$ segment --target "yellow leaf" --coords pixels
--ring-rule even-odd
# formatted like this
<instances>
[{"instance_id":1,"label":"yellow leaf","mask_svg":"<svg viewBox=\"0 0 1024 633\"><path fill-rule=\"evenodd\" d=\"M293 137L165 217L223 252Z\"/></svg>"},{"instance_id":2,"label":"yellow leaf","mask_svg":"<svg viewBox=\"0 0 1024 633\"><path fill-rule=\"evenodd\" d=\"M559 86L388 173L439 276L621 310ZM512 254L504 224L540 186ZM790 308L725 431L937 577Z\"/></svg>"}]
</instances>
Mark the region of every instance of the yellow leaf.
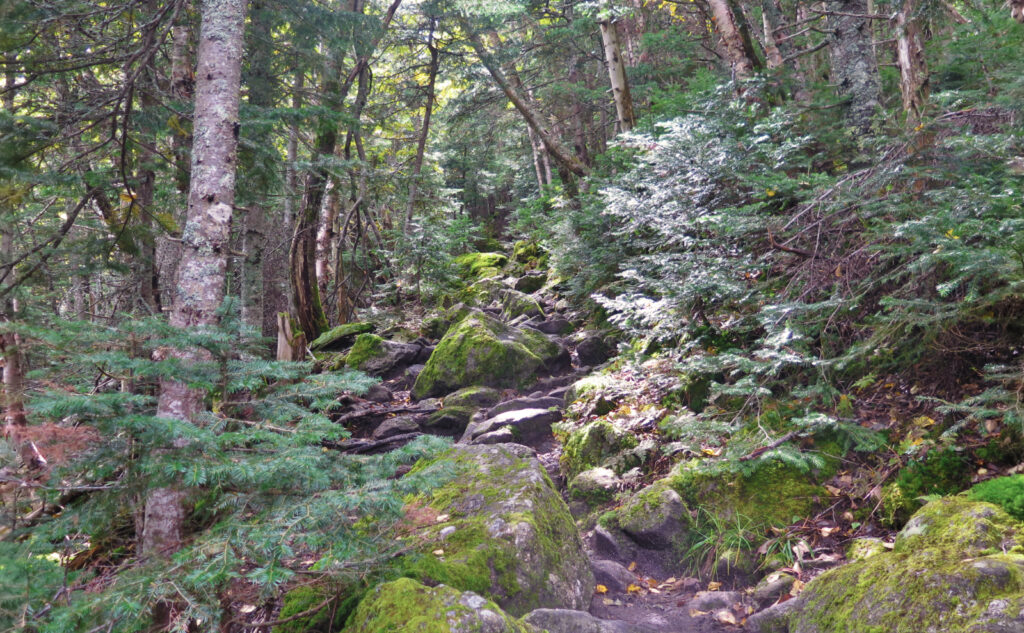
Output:
<instances>
[{"instance_id":1,"label":"yellow leaf","mask_svg":"<svg viewBox=\"0 0 1024 633\"><path fill-rule=\"evenodd\" d=\"M715 613L715 618L719 623L734 625L738 625L738 621L732 612L726 609L724 609Z\"/></svg>"},{"instance_id":2,"label":"yellow leaf","mask_svg":"<svg viewBox=\"0 0 1024 633\"><path fill-rule=\"evenodd\" d=\"M606 586L599 584L597 586L596 584L595 592L598 594L606 594L608 590Z\"/></svg>"},{"instance_id":3,"label":"yellow leaf","mask_svg":"<svg viewBox=\"0 0 1024 633\"><path fill-rule=\"evenodd\" d=\"M722 583L717 581L713 581L715 582L710 582L708 585L708 591L718 591L722 588Z\"/></svg>"},{"instance_id":4,"label":"yellow leaf","mask_svg":"<svg viewBox=\"0 0 1024 633\"><path fill-rule=\"evenodd\" d=\"M635 584L630 583L627 588L627 593L632 594L639 594L643 592L643 588Z\"/></svg>"},{"instance_id":5,"label":"yellow leaf","mask_svg":"<svg viewBox=\"0 0 1024 633\"><path fill-rule=\"evenodd\" d=\"M706 447L702 449L702 453L706 455L716 457L720 455L723 450L719 447Z\"/></svg>"},{"instance_id":6,"label":"yellow leaf","mask_svg":"<svg viewBox=\"0 0 1024 633\"><path fill-rule=\"evenodd\" d=\"M652 578L650 578L646 581L649 587L655 587L659 585L660 583L656 580Z\"/></svg>"},{"instance_id":7,"label":"yellow leaf","mask_svg":"<svg viewBox=\"0 0 1024 633\"><path fill-rule=\"evenodd\" d=\"M796 580L793 584L790 589L790 594L794 596L798 595L803 589L805 585L804 581Z\"/></svg>"},{"instance_id":8,"label":"yellow leaf","mask_svg":"<svg viewBox=\"0 0 1024 633\"><path fill-rule=\"evenodd\" d=\"M635 571L637 567L637 563L635 561L633 562L632 562L628 565L627 570L631 572Z\"/></svg>"},{"instance_id":9,"label":"yellow leaf","mask_svg":"<svg viewBox=\"0 0 1024 633\"><path fill-rule=\"evenodd\" d=\"M692 618L708 615L711 612L702 611L695 609L689 609L689 616Z\"/></svg>"},{"instance_id":10,"label":"yellow leaf","mask_svg":"<svg viewBox=\"0 0 1024 633\"><path fill-rule=\"evenodd\" d=\"M766 193L767 197L773 197L776 195L776 191L774 189L768 188L767 190L766 188Z\"/></svg>"}]
</instances>

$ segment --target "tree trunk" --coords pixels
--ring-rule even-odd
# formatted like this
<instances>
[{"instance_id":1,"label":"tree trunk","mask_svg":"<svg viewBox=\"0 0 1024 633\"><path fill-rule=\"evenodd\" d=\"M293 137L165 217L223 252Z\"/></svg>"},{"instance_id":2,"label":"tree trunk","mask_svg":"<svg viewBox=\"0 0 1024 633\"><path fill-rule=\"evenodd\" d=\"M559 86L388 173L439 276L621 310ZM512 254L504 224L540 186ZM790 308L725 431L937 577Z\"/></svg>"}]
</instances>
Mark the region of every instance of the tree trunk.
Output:
<instances>
[{"instance_id":1,"label":"tree trunk","mask_svg":"<svg viewBox=\"0 0 1024 633\"><path fill-rule=\"evenodd\" d=\"M754 72L757 65L756 59L749 56L749 42L745 42L742 34L737 24L736 17L727 0L708 0L715 26L722 40L723 46L731 64L734 79L739 80L749 78Z\"/></svg>"},{"instance_id":2,"label":"tree trunk","mask_svg":"<svg viewBox=\"0 0 1024 633\"><path fill-rule=\"evenodd\" d=\"M517 89L485 46L478 35L471 27L466 17L460 14L459 23L469 40L471 46L489 73L509 100L539 137L550 155L568 171L577 176L585 176L589 171L586 165L568 150L561 141L546 125L534 102Z\"/></svg>"},{"instance_id":3,"label":"tree trunk","mask_svg":"<svg viewBox=\"0 0 1024 633\"><path fill-rule=\"evenodd\" d=\"M929 97L928 70L923 47L923 37L920 23L915 14L917 10L917 0L905 0L901 9L896 16L896 25L898 34L897 45L897 62L901 75L900 84L903 106L908 118L908 123L915 125L919 122Z\"/></svg>"},{"instance_id":4,"label":"tree trunk","mask_svg":"<svg viewBox=\"0 0 1024 633\"><path fill-rule=\"evenodd\" d=\"M417 145L417 150L414 160L408 200L403 229L403 234L408 235L414 212L426 146L429 135L431 119L435 97L435 84L439 66L439 50L434 40L434 30L436 26L436 19L431 17L430 30L428 36L427 47L430 54L429 75L426 90L423 121Z\"/></svg>"},{"instance_id":5,"label":"tree trunk","mask_svg":"<svg viewBox=\"0 0 1024 633\"><path fill-rule=\"evenodd\" d=\"M217 311L224 299L230 227L233 213L243 32L246 0L205 0L202 7L202 21L197 59L197 73L190 186L186 223L182 238L181 262L177 272L177 289L169 323L178 328L199 328L215 326L218 322ZM183 507L185 491L178 486L153 490L146 501L141 547L143 556L166 555L180 549L185 515ZM205 392L165 378L162 382L156 413L160 417L193 422L202 408ZM197 349L172 350L171 354L187 364L205 358L205 353Z\"/></svg>"},{"instance_id":6,"label":"tree trunk","mask_svg":"<svg viewBox=\"0 0 1024 633\"><path fill-rule=\"evenodd\" d=\"M870 126L871 119L880 107L880 88L877 63L874 51L870 21L866 16L868 12L867 0L829 0L827 4L830 33L830 55L833 81L837 84L839 95L848 98L846 117L849 124L866 131Z\"/></svg>"},{"instance_id":7,"label":"tree trunk","mask_svg":"<svg viewBox=\"0 0 1024 633\"><path fill-rule=\"evenodd\" d=\"M609 77L616 110L619 129L620 133L628 133L635 124L635 116L624 63L622 57L617 25L614 21L604 20L599 23Z\"/></svg>"}]
</instances>

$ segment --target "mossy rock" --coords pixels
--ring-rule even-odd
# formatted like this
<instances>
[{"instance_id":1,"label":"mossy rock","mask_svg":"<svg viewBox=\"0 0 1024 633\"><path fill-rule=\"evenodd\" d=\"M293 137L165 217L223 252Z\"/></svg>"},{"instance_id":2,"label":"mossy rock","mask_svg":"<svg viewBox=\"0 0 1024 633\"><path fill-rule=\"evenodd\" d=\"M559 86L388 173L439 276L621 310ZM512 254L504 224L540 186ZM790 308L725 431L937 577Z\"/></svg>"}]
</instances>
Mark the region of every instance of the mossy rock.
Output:
<instances>
[{"instance_id":1,"label":"mossy rock","mask_svg":"<svg viewBox=\"0 0 1024 633\"><path fill-rule=\"evenodd\" d=\"M373 334L359 334L356 339L346 359L346 365L350 368L359 370L375 376L385 376L400 368L411 364L419 354L420 349L419 345L390 341Z\"/></svg>"},{"instance_id":2,"label":"mossy rock","mask_svg":"<svg viewBox=\"0 0 1024 633\"><path fill-rule=\"evenodd\" d=\"M883 488L882 495L882 522L889 526L899 528L921 505L920 498L931 495L945 495L958 493L966 488L970 482L969 462L951 447L929 451L922 459L914 460L901 469L894 482Z\"/></svg>"},{"instance_id":3,"label":"mossy rock","mask_svg":"<svg viewBox=\"0 0 1024 633\"><path fill-rule=\"evenodd\" d=\"M444 397L443 400L445 407L470 407L478 409L482 409L491 407L497 404L501 401L502 395L501 391L493 388L480 386L471 386L459 390Z\"/></svg>"},{"instance_id":4,"label":"mossy rock","mask_svg":"<svg viewBox=\"0 0 1024 633\"><path fill-rule=\"evenodd\" d=\"M822 631L843 631L849 633L987 632L1024 630L1024 558L1021 554L1019 524L995 505L959 498L946 498L928 504L916 513L898 537L894 550L826 572L807 585L799 598L801 605L788 621L791 633L816 633Z\"/></svg>"},{"instance_id":5,"label":"mossy rock","mask_svg":"<svg viewBox=\"0 0 1024 633\"><path fill-rule=\"evenodd\" d=\"M469 306L480 307L485 307L495 302L500 301L504 292L510 287L496 277L488 277L479 280L465 288L459 295L460 300Z\"/></svg>"},{"instance_id":6,"label":"mossy rock","mask_svg":"<svg viewBox=\"0 0 1024 633\"><path fill-rule=\"evenodd\" d=\"M474 593L442 585L428 587L407 577L377 586L359 605L342 633L536 633L533 629L504 613L498 605Z\"/></svg>"},{"instance_id":7,"label":"mossy rock","mask_svg":"<svg viewBox=\"0 0 1024 633\"><path fill-rule=\"evenodd\" d=\"M518 617L536 608L587 609L594 590L593 575L576 527L564 502L530 449L512 443L486 446L459 446L439 458L452 461L459 472L454 480L428 494L409 500L410 507L430 508L429 516L446 517L443 521L430 521L409 538L411 543L421 555L405 560L405 575L420 581L445 584L464 591L472 591L494 601L509 613Z\"/></svg>"},{"instance_id":8,"label":"mossy rock","mask_svg":"<svg viewBox=\"0 0 1024 633\"><path fill-rule=\"evenodd\" d=\"M685 541L687 531L691 524L689 512L677 492L672 489L670 480L662 479L635 493L616 511L615 525L639 543L653 548L662 549L681 546Z\"/></svg>"},{"instance_id":9,"label":"mossy rock","mask_svg":"<svg viewBox=\"0 0 1024 633\"><path fill-rule=\"evenodd\" d=\"M510 327L479 311L471 311L465 318L451 327L434 351L416 380L412 392L416 399L442 396L467 386L487 386L497 388L522 388L537 378L538 371L547 363L556 361L563 349L539 332L527 329L522 330Z\"/></svg>"},{"instance_id":10,"label":"mossy rock","mask_svg":"<svg viewBox=\"0 0 1024 633\"><path fill-rule=\"evenodd\" d=\"M322 334L309 345L310 349L315 352L323 350L337 350L344 349L351 345L358 335L374 332L375 327L373 324L364 322L354 322L337 326Z\"/></svg>"},{"instance_id":11,"label":"mossy rock","mask_svg":"<svg viewBox=\"0 0 1024 633\"><path fill-rule=\"evenodd\" d=\"M461 435L465 430L477 408L468 406L447 406L430 414L422 426L426 432L457 436Z\"/></svg>"},{"instance_id":12,"label":"mossy rock","mask_svg":"<svg viewBox=\"0 0 1024 633\"><path fill-rule=\"evenodd\" d=\"M560 463L563 471L569 480L579 473L591 468L604 465L609 460L625 450L637 446L638 441L632 433L617 428L610 422L603 420L596 420L570 432L564 443Z\"/></svg>"},{"instance_id":13,"label":"mossy rock","mask_svg":"<svg viewBox=\"0 0 1024 633\"><path fill-rule=\"evenodd\" d=\"M507 320L511 320L521 316L543 318L544 314L543 310L538 301L529 295L512 289L505 289L502 294L501 301L502 315Z\"/></svg>"},{"instance_id":14,"label":"mossy rock","mask_svg":"<svg viewBox=\"0 0 1024 633\"><path fill-rule=\"evenodd\" d=\"M590 505L599 505L612 500L621 486L621 481L613 470L599 467L589 469L579 473L570 480L568 486L569 498L584 502Z\"/></svg>"},{"instance_id":15,"label":"mossy rock","mask_svg":"<svg viewBox=\"0 0 1024 633\"><path fill-rule=\"evenodd\" d=\"M478 252L476 253L469 253L456 257L455 262L462 272L464 278L477 279L492 276L506 265L508 261L508 257L502 253L492 252Z\"/></svg>"},{"instance_id":16,"label":"mossy rock","mask_svg":"<svg viewBox=\"0 0 1024 633\"><path fill-rule=\"evenodd\" d=\"M549 254L534 241L521 240L516 242L513 246L513 260L525 270L533 270L546 267L549 259Z\"/></svg>"},{"instance_id":17,"label":"mossy rock","mask_svg":"<svg viewBox=\"0 0 1024 633\"><path fill-rule=\"evenodd\" d=\"M779 461L761 462L753 472L745 476L728 472L709 472L702 469L700 460L682 463L669 478L670 484L690 509L703 508L714 512L719 518L730 520L739 517L754 521L761 526L784 526L811 515L822 500L828 498L827 491L812 481L809 474Z\"/></svg>"}]
</instances>

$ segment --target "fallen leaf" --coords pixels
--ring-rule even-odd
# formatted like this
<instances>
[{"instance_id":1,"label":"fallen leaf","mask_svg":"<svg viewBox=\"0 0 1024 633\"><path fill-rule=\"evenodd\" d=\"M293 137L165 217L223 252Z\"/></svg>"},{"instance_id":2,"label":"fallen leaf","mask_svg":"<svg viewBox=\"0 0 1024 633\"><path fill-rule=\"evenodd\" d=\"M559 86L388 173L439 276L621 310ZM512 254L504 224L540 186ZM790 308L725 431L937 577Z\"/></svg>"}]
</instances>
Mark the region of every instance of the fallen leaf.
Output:
<instances>
[{"instance_id":1,"label":"fallen leaf","mask_svg":"<svg viewBox=\"0 0 1024 633\"><path fill-rule=\"evenodd\" d=\"M643 588L638 585L630 583L627 587L627 593L632 594L639 594L643 592Z\"/></svg>"},{"instance_id":2,"label":"fallen leaf","mask_svg":"<svg viewBox=\"0 0 1024 633\"><path fill-rule=\"evenodd\" d=\"M653 587L652 587L648 590L653 594L659 594L662 592L657 589Z\"/></svg>"},{"instance_id":3,"label":"fallen leaf","mask_svg":"<svg viewBox=\"0 0 1024 633\"><path fill-rule=\"evenodd\" d=\"M635 571L637 567L637 563L635 561L633 562L632 562L628 565L627 570L631 572Z\"/></svg>"},{"instance_id":4,"label":"fallen leaf","mask_svg":"<svg viewBox=\"0 0 1024 633\"><path fill-rule=\"evenodd\" d=\"M839 530L839 527L824 527L820 528L820 532L823 537L827 537Z\"/></svg>"},{"instance_id":5,"label":"fallen leaf","mask_svg":"<svg viewBox=\"0 0 1024 633\"><path fill-rule=\"evenodd\" d=\"M708 615L711 612L696 610L698 609L689 609L689 616L692 618L704 616Z\"/></svg>"},{"instance_id":6,"label":"fallen leaf","mask_svg":"<svg viewBox=\"0 0 1024 633\"><path fill-rule=\"evenodd\" d=\"M254 605L249 605L247 604L240 607L239 611L243 614L248 614L253 612L258 608Z\"/></svg>"},{"instance_id":7,"label":"fallen leaf","mask_svg":"<svg viewBox=\"0 0 1024 633\"><path fill-rule=\"evenodd\" d=\"M852 523L855 519L853 513L849 511L845 511L841 516L841 518L845 521Z\"/></svg>"},{"instance_id":8,"label":"fallen leaf","mask_svg":"<svg viewBox=\"0 0 1024 633\"><path fill-rule=\"evenodd\" d=\"M794 596L798 595L803 589L805 585L804 581L799 580L795 580L793 584L790 589L790 594Z\"/></svg>"},{"instance_id":9,"label":"fallen leaf","mask_svg":"<svg viewBox=\"0 0 1024 633\"><path fill-rule=\"evenodd\" d=\"M609 598L604 598L602 601L605 606L609 606L614 605L615 601Z\"/></svg>"},{"instance_id":10,"label":"fallen leaf","mask_svg":"<svg viewBox=\"0 0 1024 633\"><path fill-rule=\"evenodd\" d=\"M436 556L440 556L444 555L444 550L442 549L438 549L431 552Z\"/></svg>"},{"instance_id":11,"label":"fallen leaf","mask_svg":"<svg viewBox=\"0 0 1024 633\"><path fill-rule=\"evenodd\" d=\"M671 584L677 582L677 579L674 577L670 577L664 581L664 584Z\"/></svg>"},{"instance_id":12,"label":"fallen leaf","mask_svg":"<svg viewBox=\"0 0 1024 633\"><path fill-rule=\"evenodd\" d=\"M722 586L722 582L714 581L709 583L707 587L708 591L719 591Z\"/></svg>"},{"instance_id":13,"label":"fallen leaf","mask_svg":"<svg viewBox=\"0 0 1024 633\"><path fill-rule=\"evenodd\" d=\"M446 521L450 518L448 514L441 514L436 517L436 522L441 523Z\"/></svg>"},{"instance_id":14,"label":"fallen leaf","mask_svg":"<svg viewBox=\"0 0 1024 633\"><path fill-rule=\"evenodd\" d=\"M608 590L606 586L599 584L595 586L595 592L599 594L606 594Z\"/></svg>"},{"instance_id":15,"label":"fallen leaf","mask_svg":"<svg viewBox=\"0 0 1024 633\"><path fill-rule=\"evenodd\" d=\"M646 581L649 587L655 587L659 585L660 583L656 580L652 578L648 578Z\"/></svg>"},{"instance_id":16,"label":"fallen leaf","mask_svg":"<svg viewBox=\"0 0 1024 633\"><path fill-rule=\"evenodd\" d=\"M840 488L830 485L826 484L825 487L828 492L832 496L839 496L844 492Z\"/></svg>"},{"instance_id":17,"label":"fallen leaf","mask_svg":"<svg viewBox=\"0 0 1024 633\"><path fill-rule=\"evenodd\" d=\"M702 453L706 455L715 457L720 456L722 452L722 448L718 447L702 447Z\"/></svg>"},{"instance_id":18,"label":"fallen leaf","mask_svg":"<svg viewBox=\"0 0 1024 633\"><path fill-rule=\"evenodd\" d=\"M738 625L738 621L733 613L730 610L724 609L715 613L715 619L719 622L723 624Z\"/></svg>"}]
</instances>

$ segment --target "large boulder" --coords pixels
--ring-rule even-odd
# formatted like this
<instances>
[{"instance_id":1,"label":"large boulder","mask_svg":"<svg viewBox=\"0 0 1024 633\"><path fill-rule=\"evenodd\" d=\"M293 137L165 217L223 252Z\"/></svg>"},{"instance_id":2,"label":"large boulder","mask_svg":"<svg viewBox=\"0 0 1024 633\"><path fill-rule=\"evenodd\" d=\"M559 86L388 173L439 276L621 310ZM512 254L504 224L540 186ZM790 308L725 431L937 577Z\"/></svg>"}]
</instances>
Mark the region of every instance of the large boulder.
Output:
<instances>
[{"instance_id":1,"label":"large boulder","mask_svg":"<svg viewBox=\"0 0 1024 633\"><path fill-rule=\"evenodd\" d=\"M388 377L415 363L423 347L417 344L403 343L387 340L373 334L359 334L346 359L346 366L365 372L371 375Z\"/></svg>"},{"instance_id":2,"label":"large boulder","mask_svg":"<svg viewBox=\"0 0 1024 633\"><path fill-rule=\"evenodd\" d=\"M670 488L667 480L660 480L650 486L636 493L626 501L616 514L617 526L637 542L647 547L658 549L665 549L682 544L690 523L690 516L679 495Z\"/></svg>"},{"instance_id":3,"label":"large boulder","mask_svg":"<svg viewBox=\"0 0 1024 633\"><path fill-rule=\"evenodd\" d=\"M637 446L638 442L636 435L618 428L607 420L596 420L571 431L565 441L560 461L564 473L569 480L579 473L594 467L606 465L607 461L626 450Z\"/></svg>"},{"instance_id":4,"label":"large boulder","mask_svg":"<svg viewBox=\"0 0 1024 633\"><path fill-rule=\"evenodd\" d=\"M532 628L507 615L494 603L474 593L460 590L444 585L429 587L407 577L377 586L363 599L348 622L342 633L534 633Z\"/></svg>"},{"instance_id":5,"label":"large boulder","mask_svg":"<svg viewBox=\"0 0 1024 633\"><path fill-rule=\"evenodd\" d=\"M429 358L424 369L417 378L412 391L414 397L418 399L441 396L468 386L486 386L498 388L515 388L524 386L534 380L539 372L559 360L564 349L541 333L529 329L521 330L510 327L483 312L471 310L462 320L451 327Z\"/></svg>"},{"instance_id":6,"label":"large boulder","mask_svg":"<svg viewBox=\"0 0 1024 633\"><path fill-rule=\"evenodd\" d=\"M516 617L538 608L586 609L594 592L594 578L580 538L566 505L530 449L513 443L496 445L456 447L440 459L453 460L459 473L451 482L410 502L410 516L433 517L410 536L410 543L421 555L406 562L406 575L432 583L443 583L464 591L473 591L495 602Z\"/></svg>"},{"instance_id":7,"label":"large boulder","mask_svg":"<svg viewBox=\"0 0 1024 633\"><path fill-rule=\"evenodd\" d=\"M454 393L447 395L443 400L445 407L469 407L477 409L492 407L498 403L502 397L501 391L489 387L474 386L461 389Z\"/></svg>"},{"instance_id":8,"label":"large boulder","mask_svg":"<svg viewBox=\"0 0 1024 633\"><path fill-rule=\"evenodd\" d=\"M500 300L503 317L507 320L511 320L517 317L524 316L528 318L535 317L544 318L544 313L542 308L538 301L529 295L512 289L508 289L503 292Z\"/></svg>"},{"instance_id":9,"label":"large boulder","mask_svg":"<svg viewBox=\"0 0 1024 633\"><path fill-rule=\"evenodd\" d=\"M762 626L762 630L808 633L823 631L844 631L850 633L883 631L946 632L997 632L1024 631L1024 551L1020 524L993 504L958 498L946 498L930 503L918 511L899 534L893 550L826 572L805 587L797 607L781 625L776 617L772 627Z\"/></svg>"}]
</instances>

